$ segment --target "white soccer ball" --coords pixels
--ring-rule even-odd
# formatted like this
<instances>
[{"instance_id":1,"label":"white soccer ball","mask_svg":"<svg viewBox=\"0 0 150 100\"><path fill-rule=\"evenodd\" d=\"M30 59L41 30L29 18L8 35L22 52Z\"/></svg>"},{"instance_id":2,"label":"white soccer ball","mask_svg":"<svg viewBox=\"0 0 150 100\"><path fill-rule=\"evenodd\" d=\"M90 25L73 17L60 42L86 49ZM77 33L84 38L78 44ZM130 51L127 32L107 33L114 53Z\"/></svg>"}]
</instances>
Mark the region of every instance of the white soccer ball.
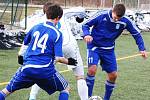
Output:
<instances>
[{"instance_id":1,"label":"white soccer ball","mask_svg":"<svg viewBox=\"0 0 150 100\"><path fill-rule=\"evenodd\" d=\"M88 99L91 100L104 100L99 96L92 96Z\"/></svg>"}]
</instances>

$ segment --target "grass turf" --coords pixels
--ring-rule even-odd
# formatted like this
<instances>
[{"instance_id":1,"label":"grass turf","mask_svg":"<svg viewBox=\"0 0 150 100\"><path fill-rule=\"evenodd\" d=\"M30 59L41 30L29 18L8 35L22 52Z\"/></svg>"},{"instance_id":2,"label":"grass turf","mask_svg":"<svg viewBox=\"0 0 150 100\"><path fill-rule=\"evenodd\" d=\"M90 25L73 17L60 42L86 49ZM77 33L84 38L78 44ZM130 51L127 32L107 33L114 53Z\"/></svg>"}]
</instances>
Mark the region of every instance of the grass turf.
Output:
<instances>
[{"instance_id":1,"label":"grass turf","mask_svg":"<svg viewBox=\"0 0 150 100\"><path fill-rule=\"evenodd\" d=\"M146 59L148 60L143 60L143 58L139 56L137 56L137 57L120 60L118 61L119 71L118 69L119 75L119 76L117 80L117 86L112 95L111 100L150 100L150 95L149 97L150 89L149 90L150 86L149 87L150 81L149 75L150 71L150 58ZM0 50L0 83L9 81L12 76L16 71L19 66L17 63L17 56L18 48L11 50ZM136 54L138 53L138 49L135 43L133 38L129 35L122 35L116 42L116 54L117 58L123 57ZM94 95L98 95L103 96L104 94L104 83L106 78L105 74L106 73L101 71L100 67L98 71L97 70L95 85L93 93ZM79 100L79 97L77 92L76 83L74 76L72 71L67 71L69 72L62 73L67 80L69 81L71 88L70 96L70 100ZM25 89L14 92L12 95L8 96L7 100L27 100L30 92L30 87L29 89ZM45 92L41 89L38 96L37 95L37 100L57 100L57 98L59 93L57 92L54 94L50 96ZM84 65L86 65L86 46L84 42L82 41L78 41L78 42L80 49L81 54L84 62ZM143 33L143 36L147 50L148 51L150 51L150 33L146 32L148 33ZM57 69L61 71L66 69L68 68L63 65L57 64ZM4 88L6 86L4 85L0 85L0 89ZM87 68L85 68L85 73L87 72Z\"/></svg>"}]
</instances>

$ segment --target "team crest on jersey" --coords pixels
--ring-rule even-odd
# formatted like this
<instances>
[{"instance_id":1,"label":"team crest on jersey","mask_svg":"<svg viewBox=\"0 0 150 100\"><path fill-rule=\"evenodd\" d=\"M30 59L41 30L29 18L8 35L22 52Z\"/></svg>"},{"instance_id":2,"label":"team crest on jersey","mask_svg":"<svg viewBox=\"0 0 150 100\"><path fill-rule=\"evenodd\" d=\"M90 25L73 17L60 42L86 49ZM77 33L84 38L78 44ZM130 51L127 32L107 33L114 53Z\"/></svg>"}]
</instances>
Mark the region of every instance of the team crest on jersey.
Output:
<instances>
[{"instance_id":1,"label":"team crest on jersey","mask_svg":"<svg viewBox=\"0 0 150 100\"><path fill-rule=\"evenodd\" d=\"M116 24L116 29L119 29L120 25L121 24Z\"/></svg>"},{"instance_id":2,"label":"team crest on jersey","mask_svg":"<svg viewBox=\"0 0 150 100\"><path fill-rule=\"evenodd\" d=\"M103 21L107 21L106 17L105 19L104 17Z\"/></svg>"}]
</instances>

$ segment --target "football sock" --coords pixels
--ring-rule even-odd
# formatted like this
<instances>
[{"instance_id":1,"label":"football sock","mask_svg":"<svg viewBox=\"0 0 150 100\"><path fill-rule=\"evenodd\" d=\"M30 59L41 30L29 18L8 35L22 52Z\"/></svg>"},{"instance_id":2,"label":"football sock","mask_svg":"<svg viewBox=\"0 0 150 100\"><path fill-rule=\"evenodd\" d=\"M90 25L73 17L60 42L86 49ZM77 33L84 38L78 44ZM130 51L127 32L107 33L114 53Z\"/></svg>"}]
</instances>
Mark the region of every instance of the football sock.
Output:
<instances>
[{"instance_id":1,"label":"football sock","mask_svg":"<svg viewBox=\"0 0 150 100\"><path fill-rule=\"evenodd\" d=\"M94 84L95 80L95 76L92 76L87 74L86 81L88 88L88 96L91 97L92 95Z\"/></svg>"},{"instance_id":2,"label":"football sock","mask_svg":"<svg viewBox=\"0 0 150 100\"><path fill-rule=\"evenodd\" d=\"M38 92L40 89L40 87L36 84L34 84L31 89L29 100L36 100L36 95L37 97Z\"/></svg>"},{"instance_id":3,"label":"football sock","mask_svg":"<svg viewBox=\"0 0 150 100\"><path fill-rule=\"evenodd\" d=\"M81 100L88 100L88 88L85 80L83 79L80 79L78 80L77 81L78 94L79 94Z\"/></svg>"},{"instance_id":4,"label":"football sock","mask_svg":"<svg viewBox=\"0 0 150 100\"><path fill-rule=\"evenodd\" d=\"M111 82L107 80L105 83L105 91L104 100L110 100L110 97L113 91L113 89L114 89L116 84Z\"/></svg>"},{"instance_id":5,"label":"football sock","mask_svg":"<svg viewBox=\"0 0 150 100\"><path fill-rule=\"evenodd\" d=\"M57 100L68 100L69 98L69 93L65 91L61 91L59 97L59 99Z\"/></svg>"},{"instance_id":6,"label":"football sock","mask_svg":"<svg viewBox=\"0 0 150 100\"><path fill-rule=\"evenodd\" d=\"M0 100L5 100L6 94L1 91L0 92Z\"/></svg>"}]
</instances>

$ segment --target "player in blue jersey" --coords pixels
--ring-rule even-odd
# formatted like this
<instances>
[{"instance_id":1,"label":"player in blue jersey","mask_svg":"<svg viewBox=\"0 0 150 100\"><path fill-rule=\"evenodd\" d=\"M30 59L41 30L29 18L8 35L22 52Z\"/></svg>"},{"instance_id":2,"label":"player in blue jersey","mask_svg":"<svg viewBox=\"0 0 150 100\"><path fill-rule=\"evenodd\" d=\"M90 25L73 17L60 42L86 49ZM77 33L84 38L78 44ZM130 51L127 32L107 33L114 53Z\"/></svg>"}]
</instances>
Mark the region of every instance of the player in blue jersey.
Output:
<instances>
[{"instance_id":1,"label":"player in blue jersey","mask_svg":"<svg viewBox=\"0 0 150 100\"><path fill-rule=\"evenodd\" d=\"M96 70L97 72L97 65L99 61L103 71L105 71L107 74L107 79L105 83L105 89L104 100L110 100L110 97L116 85L117 73L117 65L116 58L114 50L115 46L115 40L120 36L124 29L127 29L131 34L135 40L140 52L142 56L142 57L147 58L147 53L145 50L145 48L143 40L141 35L140 32L136 26L128 17L124 16L126 8L125 7L123 4L116 4L113 8L113 9L109 11L99 12L90 18L83 24L82 29L84 34L83 35L84 39L87 44L88 53L88 71L87 75L86 80L88 87L89 91L89 98L90 96L91 98L94 85ZM92 27L91 30L90 32L90 27Z\"/></svg>"},{"instance_id":2,"label":"player in blue jersey","mask_svg":"<svg viewBox=\"0 0 150 100\"><path fill-rule=\"evenodd\" d=\"M53 5L48 6L46 12L46 16L48 20L43 23L34 26L27 34L24 40L24 45L28 45L28 47L23 59L24 59L23 65L20 67L7 86L1 91L0 92L0 100L5 100L5 97L17 90L30 87L31 86L36 83L39 87L46 91L49 95L57 91L60 91L59 100L68 100L69 96L69 87L68 83L60 73L55 69L54 62L58 62L71 65L77 65L76 60L69 58L67 59L63 57L62 48L62 35L61 33L55 26L63 15L63 11L61 7L60 6L56 4L51 4Z\"/></svg>"},{"instance_id":3,"label":"player in blue jersey","mask_svg":"<svg viewBox=\"0 0 150 100\"><path fill-rule=\"evenodd\" d=\"M72 66L68 65L68 68L73 70L73 72L77 81L77 88L80 99L81 100L87 100L88 98L88 89L84 76L84 69L82 60L77 42L74 36L73 37L73 32L71 30L70 23L74 22L74 27L77 23L77 25L82 26L80 25L79 25L84 19L85 16L86 18L85 8L81 7L71 7L73 8L66 9L64 10L63 15L61 19L57 25L57 26L62 33L63 37L63 45L62 45L64 57L69 58L71 57L77 60L77 66ZM32 86L29 98L29 100L36 100L36 96L38 95L38 91L40 90L40 87L35 84L35 85ZM50 3L48 4L43 6L43 11L45 14L45 10L48 8L46 7L52 4ZM25 48L19 51L19 55L23 55ZM45 16L41 16L43 17L38 19L42 19L37 21L42 22L45 20ZM28 28L32 27L32 25L28 25L31 26L29 27ZM38 22L34 23L37 24L37 23ZM77 30L79 30L78 28Z\"/></svg>"}]
</instances>

